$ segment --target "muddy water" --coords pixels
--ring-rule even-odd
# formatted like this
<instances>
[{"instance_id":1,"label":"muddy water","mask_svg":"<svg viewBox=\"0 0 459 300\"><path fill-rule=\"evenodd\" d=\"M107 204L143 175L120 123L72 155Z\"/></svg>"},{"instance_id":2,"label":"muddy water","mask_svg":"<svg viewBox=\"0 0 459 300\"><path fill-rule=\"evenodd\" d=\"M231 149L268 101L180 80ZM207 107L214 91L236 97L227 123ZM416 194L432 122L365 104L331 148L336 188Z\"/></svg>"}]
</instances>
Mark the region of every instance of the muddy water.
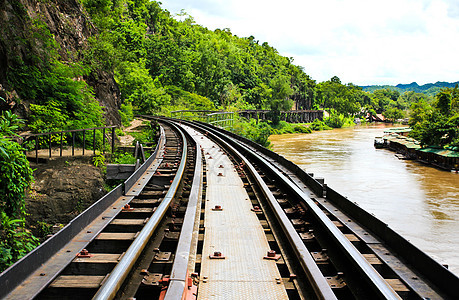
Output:
<instances>
[{"instance_id":1,"label":"muddy water","mask_svg":"<svg viewBox=\"0 0 459 300\"><path fill-rule=\"evenodd\" d=\"M381 136L388 125L378 124L376 125L364 125L351 128L317 132L310 134L295 134L276 136L271 136L272 149L316 176L323 177L329 186L375 215L418 247L443 264L447 264L452 272L459 275L459 174L439 170L414 161L398 160L392 151L382 149L375 149L373 145L374 137Z\"/></svg>"}]
</instances>

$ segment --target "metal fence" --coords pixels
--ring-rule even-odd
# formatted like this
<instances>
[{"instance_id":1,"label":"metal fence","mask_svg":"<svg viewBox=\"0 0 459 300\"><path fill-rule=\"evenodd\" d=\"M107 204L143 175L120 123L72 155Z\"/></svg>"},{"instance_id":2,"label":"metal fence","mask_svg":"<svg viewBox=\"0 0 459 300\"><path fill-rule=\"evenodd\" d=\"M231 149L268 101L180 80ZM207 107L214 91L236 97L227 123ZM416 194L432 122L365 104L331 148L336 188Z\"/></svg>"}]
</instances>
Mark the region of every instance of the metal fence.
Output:
<instances>
[{"instance_id":1,"label":"metal fence","mask_svg":"<svg viewBox=\"0 0 459 300\"><path fill-rule=\"evenodd\" d=\"M233 125L236 117L237 112L216 111L204 110L180 110L176 111L171 111L171 118L190 120L199 121L207 123L222 128L228 127Z\"/></svg>"},{"instance_id":2,"label":"metal fence","mask_svg":"<svg viewBox=\"0 0 459 300\"><path fill-rule=\"evenodd\" d=\"M77 144L77 136L80 132L82 136L78 136L78 143L82 148L82 155L85 155L86 147L91 145L95 156L98 145L103 154L106 149L107 140L110 140L111 148L111 152L114 153L114 144L116 136L115 133L116 126L107 126L103 127L70 130L24 135L20 137L23 139L22 145L26 150L34 148L36 161L38 164L39 157L38 153L41 148L41 145L45 146L48 151L50 158L52 155L52 149L53 145L59 145L59 156L63 156L64 145L71 146L72 156L75 156L75 147ZM100 132L102 136L99 143L97 132ZM110 133L111 136L107 137L107 129ZM67 138L70 138L70 143L67 143ZM90 133L90 136L86 133Z\"/></svg>"}]
</instances>

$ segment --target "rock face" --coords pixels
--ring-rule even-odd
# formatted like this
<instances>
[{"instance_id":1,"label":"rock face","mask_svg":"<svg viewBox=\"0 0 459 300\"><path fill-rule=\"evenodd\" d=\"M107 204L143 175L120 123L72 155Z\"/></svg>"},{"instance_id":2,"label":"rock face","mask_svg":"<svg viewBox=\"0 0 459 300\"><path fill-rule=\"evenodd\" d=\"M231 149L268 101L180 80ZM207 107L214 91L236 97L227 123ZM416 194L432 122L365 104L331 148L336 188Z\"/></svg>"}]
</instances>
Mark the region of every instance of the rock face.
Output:
<instances>
[{"instance_id":1,"label":"rock face","mask_svg":"<svg viewBox=\"0 0 459 300\"><path fill-rule=\"evenodd\" d=\"M31 29L31 23L38 18L44 22L60 47L58 51L63 61L75 62L81 60L82 51L88 47L87 39L97 34L97 30L84 10L78 0L50 0L46 1L34 0L0 0L0 27L2 31L0 38L0 96L6 101L0 101L0 110L9 108L13 108L14 112L24 117L27 112L27 106L34 101L30 99L18 99L17 94L8 83L7 72L9 68L14 67L14 63L18 58L28 63L32 63L30 53L45 55L39 41L34 40ZM103 109L105 116L108 125L120 125L118 110L121 104L120 91L114 79L113 74L100 70L84 79L94 89L95 95Z\"/></svg>"},{"instance_id":2,"label":"rock face","mask_svg":"<svg viewBox=\"0 0 459 300\"><path fill-rule=\"evenodd\" d=\"M38 221L50 224L66 224L94 202L99 199L105 194L103 177L99 168L97 168L90 163L90 158L81 158L70 157L66 158L57 158L50 161L46 164L33 165L35 181L26 196L26 208L28 215L26 218L29 224L36 224Z\"/></svg>"},{"instance_id":3,"label":"rock face","mask_svg":"<svg viewBox=\"0 0 459 300\"><path fill-rule=\"evenodd\" d=\"M120 89L114 79L113 74L99 70L97 78L90 76L87 80L89 85L93 86L96 96L104 112L107 125L121 125L121 119L118 111L121 105Z\"/></svg>"}]
</instances>

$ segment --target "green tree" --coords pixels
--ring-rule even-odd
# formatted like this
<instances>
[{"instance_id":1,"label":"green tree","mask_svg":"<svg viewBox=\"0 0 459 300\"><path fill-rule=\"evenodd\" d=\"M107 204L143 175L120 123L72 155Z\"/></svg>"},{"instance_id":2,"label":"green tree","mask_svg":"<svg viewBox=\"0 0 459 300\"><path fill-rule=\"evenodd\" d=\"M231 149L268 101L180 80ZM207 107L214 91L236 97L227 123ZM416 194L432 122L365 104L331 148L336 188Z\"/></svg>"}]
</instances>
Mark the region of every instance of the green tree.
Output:
<instances>
[{"instance_id":1,"label":"green tree","mask_svg":"<svg viewBox=\"0 0 459 300\"><path fill-rule=\"evenodd\" d=\"M412 128L413 127L422 123L432 111L432 107L423 99L421 99L417 102L411 103L410 112L409 124Z\"/></svg>"},{"instance_id":2,"label":"green tree","mask_svg":"<svg viewBox=\"0 0 459 300\"><path fill-rule=\"evenodd\" d=\"M445 90L439 92L436 96L436 101L435 105L438 110L442 115L449 116L451 113L451 103L452 101L451 96L451 91Z\"/></svg>"},{"instance_id":3,"label":"green tree","mask_svg":"<svg viewBox=\"0 0 459 300\"><path fill-rule=\"evenodd\" d=\"M448 146L459 147L459 114L457 111L458 94L457 87L442 89L436 96L436 101L432 107L423 101L420 101L412 105L410 121L409 122L412 127L411 136L420 141L422 145Z\"/></svg>"},{"instance_id":4,"label":"green tree","mask_svg":"<svg viewBox=\"0 0 459 300\"><path fill-rule=\"evenodd\" d=\"M317 91L317 103L323 108L333 110L338 114L348 115L352 115L352 116L361 112L361 107L365 100L366 95L361 88L352 84L343 85L338 77L335 76L328 81L319 83L316 87Z\"/></svg>"},{"instance_id":5,"label":"green tree","mask_svg":"<svg viewBox=\"0 0 459 300\"><path fill-rule=\"evenodd\" d=\"M134 107L143 112L153 114L159 111L163 105L169 105L171 97L166 92L158 78L152 78L149 74L148 70L144 68L142 61L136 62L124 61L126 62L121 63L116 73L116 78L119 83L121 88L124 93L122 94L124 99L127 103L132 103Z\"/></svg>"},{"instance_id":6,"label":"green tree","mask_svg":"<svg viewBox=\"0 0 459 300\"><path fill-rule=\"evenodd\" d=\"M280 119L280 111L290 110L294 102L289 98L292 95L293 91L290 87L289 80L286 76L280 76L273 79L271 84L272 88L271 97L269 104L270 109L272 110L273 118L273 124L275 125L279 123Z\"/></svg>"},{"instance_id":7,"label":"green tree","mask_svg":"<svg viewBox=\"0 0 459 300\"><path fill-rule=\"evenodd\" d=\"M399 109L394 107L395 108L390 108L383 112L383 116L388 120L392 122L394 122L405 117L405 115L403 111Z\"/></svg>"}]
</instances>

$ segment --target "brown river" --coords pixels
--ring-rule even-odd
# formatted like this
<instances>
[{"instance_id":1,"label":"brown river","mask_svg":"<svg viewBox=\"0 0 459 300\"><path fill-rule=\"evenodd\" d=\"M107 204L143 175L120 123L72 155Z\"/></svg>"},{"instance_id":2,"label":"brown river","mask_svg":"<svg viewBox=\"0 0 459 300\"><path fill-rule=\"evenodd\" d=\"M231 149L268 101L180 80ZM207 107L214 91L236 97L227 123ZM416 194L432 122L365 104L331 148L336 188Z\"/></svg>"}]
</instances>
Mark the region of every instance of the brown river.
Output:
<instances>
[{"instance_id":1,"label":"brown river","mask_svg":"<svg viewBox=\"0 0 459 300\"><path fill-rule=\"evenodd\" d=\"M442 264L446 264L452 272L459 276L459 174L439 170L414 161L400 160L395 157L393 152L386 149L375 149L373 145L374 137L383 135L384 129L391 126L384 124L359 125L349 128L303 134L274 135L269 138L272 143L272 150L280 154L316 176L325 178L325 183L379 218L419 248L427 253Z\"/></svg>"}]
</instances>

